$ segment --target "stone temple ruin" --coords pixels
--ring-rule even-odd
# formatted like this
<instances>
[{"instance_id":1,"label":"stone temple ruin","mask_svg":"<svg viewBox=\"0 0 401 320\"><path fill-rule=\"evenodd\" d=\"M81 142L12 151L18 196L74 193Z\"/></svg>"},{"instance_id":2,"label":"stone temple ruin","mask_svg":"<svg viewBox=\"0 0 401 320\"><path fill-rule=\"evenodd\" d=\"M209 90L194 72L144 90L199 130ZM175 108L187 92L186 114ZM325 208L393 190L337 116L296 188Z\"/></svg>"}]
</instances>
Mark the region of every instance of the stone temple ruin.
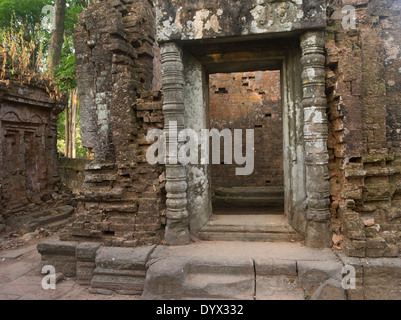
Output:
<instances>
[{"instance_id":1,"label":"stone temple ruin","mask_svg":"<svg viewBox=\"0 0 401 320\"><path fill-rule=\"evenodd\" d=\"M46 225L51 228L56 228L66 223L74 211L75 200L71 198L71 193L61 182L57 166L57 150L56 146L57 134L57 116L64 109L67 102L64 95L57 95L48 81L40 80L36 77L28 84L17 80L7 73L2 81L0 79L0 135L1 139L0 158L0 230L4 231L7 226L23 232L33 232L36 228Z\"/></svg>"},{"instance_id":2,"label":"stone temple ruin","mask_svg":"<svg viewBox=\"0 0 401 320\"><path fill-rule=\"evenodd\" d=\"M150 264L157 257L165 255L169 248L184 248L196 239L207 241L279 242L304 241L304 247L315 249L331 248L334 244L342 248L342 264L351 264L357 269L357 281L363 288L350 292L334 286L333 297L353 299L380 297L379 286L368 281L384 270L399 275L399 268L391 269L386 263L398 265L401 246L401 149L399 106L401 102L400 3L395 0L379 0L212 1L160 0L156 1L122 0L96 0L82 15L75 36L76 59L83 143L94 156L94 160L86 165L74 215L58 240L45 241L38 246L44 264L51 264L91 287L94 292L142 294L144 298L183 298L186 293L184 275L208 273L204 256L188 264L169 258ZM235 176L233 166L223 161L219 164L150 164L145 157L151 143L146 137L152 128L169 130L171 122L176 122L179 129L190 128L200 133L204 128L255 129L255 173L249 176ZM255 273L256 280L274 275L285 275L297 278L303 290L314 288L315 297L323 298L328 279L337 278L325 268L323 279L303 282L300 269L306 274L318 266L309 263L288 266L281 260L270 268L273 273ZM203 288L191 291L193 296L222 297ZM248 266L246 262L233 272L248 278ZM381 262L370 268L363 267L363 258ZM398 290L394 297L400 297L400 284L387 279ZM2 117L6 109L2 99L0 110ZM9 120L2 118L2 129Z\"/></svg>"}]
</instances>

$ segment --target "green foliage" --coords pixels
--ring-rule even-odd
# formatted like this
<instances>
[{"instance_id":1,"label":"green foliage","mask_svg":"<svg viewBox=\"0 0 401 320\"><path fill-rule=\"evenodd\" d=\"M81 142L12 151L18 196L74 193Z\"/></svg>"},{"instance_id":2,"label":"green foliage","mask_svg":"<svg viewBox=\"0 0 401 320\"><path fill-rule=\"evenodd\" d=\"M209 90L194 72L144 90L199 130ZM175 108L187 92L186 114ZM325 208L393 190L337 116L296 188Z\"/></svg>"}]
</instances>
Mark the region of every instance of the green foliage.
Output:
<instances>
[{"instance_id":1,"label":"green foliage","mask_svg":"<svg viewBox=\"0 0 401 320\"><path fill-rule=\"evenodd\" d=\"M65 92L76 88L77 84L76 75L75 58L72 35L68 37L66 37L63 45L63 49L61 53L60 63L58 67L55 68L55 75L57 80L58 86L60 90Z\"/></svg>"},{"instance_id":2,"label":"green foliage","mask_svg":"<svg viewBox=\"0 0 401 320\"><path fill-rule=\"evenodd\" d=\"M65 111L63 111L59 116L58 120L57 133L57 149L60 154L64 154L65 152ZM80 124L79 113L77 113L77 117L76 122L77 123L76 130L76 139L75 143L76 147L76 156L79 158L86 158L88 155L87 150L83 147L82 146L82 140Z\"/></svg>"},{"instance_id":3,"label":"green foliage","mask_svg":"<svg viewBox=\"0 0 401 320\"><path fill-rule=\"evenodd\" d=\"M65 150L65 111L61 112L58 117L57 130L57 149L60 154L64 154Z\"/></svg>"},{"instance_id":4,"label":"green foliage","mask_svg":"<svg viewBox=\"0 0 401 320\"><path fill-rule=\"evenodd\" d=\"M0 51L2 46L12 59L8 67L14 74L23 75L30 80L30 77L40 73L43 77L47 76L45 62L47 61L48 47L51 36L51 30L47 30L42 24L43 19L46 14L41 12L45 5L54 5L55 0L0 0ZM57 84L57 89L61 91L67 92L77 87L75 63L75 52L73 42L73 35L79 21L79 15L86 6L87 0L67 0L64 37L64 43L62 49L60 62L55 71L55 79L51 79ZM58 139L57 144L59 152L64 153L65 145L65 112L60 114L58 122ZM77 110L76 150L77 156L81 157L86 156L86 151L81 144L81 139L79 115L79 110Z\"/></svg>"},{"instance_id":5,"label":"green foliage","mask_svg":"<svg viewBox=\"0 0 401 320\"><path fill-rule=\"evenodd\" d=\"M44 15L42 13L42 8L47 4L51 4L54 2L50 0L0 0L0 28L5 28L10 26L10 22L12 18L13 12L14 12L16 19L17 25L25 25L30 31L34 29L36 24L39 23Z\"/></svg>"},{"instance_id":6,"label":"green foliage","mask_svg":"<svg viewBox=\"0 0 401 320\"><path fill-rule=\"evenodd\" d=\"M76 27L77 27L79 20L79 15L86 6L86 1L84 0L67 0L67 6L65 22L65 33L67 37L73 35Z\"/></svg>"},{"instance_id":7,"label":"green foliage","mask_svg":"<svg viewBox=\"0 0 401 320\"><path fill-rule=\"evenodd\" d=\"M5 28L0 28L0 45L7 53L8 57L6 69L13 75L17 75L21 83L26 80L29 82L32 77L39 74L45 77L43 73L44 67L45 52L41 40L43 33L40 26L36 25L34 31L27 38L26 33L26 29L24 25L19 25L17 21L16 15L13 14L9 26Z\"/></svg>"},{"instance_id":8,"label":"green foliage","mask_svg":"<svg viewBox=\"0 0 401 320\"><path fill-rule=\"evenodd\" d=\"M81 129L80 124L79 113L77 113L77 118L76 137L76 142L75 140L76 146L76 156L79 157L88 157L89 155L87 151L88 150L83 147L82 146L82 140Z\"/></svg>"},{"instance_id":9,"label":"green foliage","mask_svg":"<svg viewBox=\"0 0 401 320\"><path fill-rule=\"evenodd\" d=\"M56 67L55 73L57 80L58 84L58 88L63 91L67 91L76 88L77 83L76 80L75 57L75 53L73 41L73 35L78 24L79 20L79 15L86 6L86 0L67 0L67 6L65 22L65 38L61 54L60 62L58 67Z\"/></svg>"},{"instance_id":10,"label":"green foliage","mask_svg":"<svg viewBox=\"0 0 401 320\"><path fill-rule=\"evenodd\" d=\"M30 55L43 64L37 68L45 69L43 63L46 58L48 45L52 34L41 25L43 19L45 15L42 11L43 7L47 5L54 5L54 0L0 0L0 34L11 33L9 44L5 44L3 40L0 40L4 47L10 47L10 42L14 44L13 52L24 50L20 40L23 39L26 43L30 43ZM60 63L56 71L56 76L59 90L63 91L67 91L76 87L76 82L75 59L73 41L73 35L79 21L79 15L86 6L86 0L67 0L67 4L65 22L65 39L62 50ZM15 43L14 39L18 39L18 43Z\"/></svg>"}]
</instances>

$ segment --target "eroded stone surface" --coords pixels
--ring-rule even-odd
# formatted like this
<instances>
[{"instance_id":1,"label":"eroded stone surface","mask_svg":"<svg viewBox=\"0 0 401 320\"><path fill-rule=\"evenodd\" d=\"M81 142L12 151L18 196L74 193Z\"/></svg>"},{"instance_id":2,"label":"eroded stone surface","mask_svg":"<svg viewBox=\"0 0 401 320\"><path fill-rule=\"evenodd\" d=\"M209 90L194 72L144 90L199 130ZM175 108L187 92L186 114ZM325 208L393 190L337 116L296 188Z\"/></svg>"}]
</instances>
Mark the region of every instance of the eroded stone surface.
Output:
<instances>
[{"instance_id":1,"label":"eroded stone surface","mask_svg":"<svg viewBox=\"0 0 401 320\"><path fill-rule=\"evenodd\" d=\"M279 2L254 0L245 2L219 1L218 4L214 1L178 1L164 0L158 2L157 11L157 29L158 41L203 39L236 36L256 35L269 33L286 32L302 29L321 27L325 25L325 8L324 1L317 0L311 1L283 1Z\"/></svg>"}]
</instances>

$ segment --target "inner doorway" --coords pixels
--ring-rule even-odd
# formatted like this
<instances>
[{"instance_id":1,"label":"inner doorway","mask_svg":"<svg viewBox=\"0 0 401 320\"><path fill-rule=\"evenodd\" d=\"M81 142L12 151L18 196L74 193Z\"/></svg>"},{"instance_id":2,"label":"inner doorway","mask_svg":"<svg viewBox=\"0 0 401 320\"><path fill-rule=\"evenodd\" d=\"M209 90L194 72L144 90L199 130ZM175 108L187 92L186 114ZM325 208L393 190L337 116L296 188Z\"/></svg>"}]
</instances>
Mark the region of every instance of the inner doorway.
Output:
<instances>
[{"instance_id":1,"label":"inner doorway","mask_svg":"<svg viewBox=\"0 0 401 320\"><path fill-rule=\"evenodd\" d=\"M295 240L301 237L305 224L304 204L306 199L305 178L306 167L304 154L301 67L300 63L301 53L298 38L281 38L275 39L225 43L187 43L182 49L184 78L182 114L165 113L169 118L184 119L185 125L201 134L203 128L216 129L234 129L233 112L229 110L229 99L233 99L237 96L239 103L235 113L239 129L253 129L255 134L255 169L252 175L237 177L234 170L244 166L234 160L235 165L230 166L224 163L224 152L220 149L220 160L216 162L217 158L207 164L185 166L187 186L186 195L190 230L192 234L204 240L286 241ZM262 77L273 72L276 78L274 85L262 86ZM275 99L268 99L269 91L273 87L279 89ZM211 111L214 97L220 98L219 108ZM213 77L218 76L224 77L219 83L213 84ZM267 126L275 120L279 126ZM264 109L262 101L267 102L268 109ZM246 155L246 146L243 146L242 156ZM220 148L224 148L224 140L222 136ZM177 178L172 176L170 180L175 182ZM244 99L251 103L245 106ZM264 145L270 146L258 151ZM252 108L260 110L252 113ZM280 150L273 153L272 149Z\"/></svg>"},{"instance_id":2,"label":"inner doorway","mask_svg":"<svg viewBox=\"0 0 401 320\"><path fill-rule=\"evenodd\" d=\"M280 70L261 71L209 74L209 116L210 128L219 130L230 129L234 137L233 129L243 129L243 141L245 141L245 129L254 129L254 167L251 175L235 175L236 164L225 164L223 156L224 143L220 144L221 163L211 165L211 189L213 214L218 215L248 215L249 219L256 215L265 214L284 215L284 180L283 157L283 131ZM259 220L264 217L257 217Z\"/></svg>"}]
</instances>

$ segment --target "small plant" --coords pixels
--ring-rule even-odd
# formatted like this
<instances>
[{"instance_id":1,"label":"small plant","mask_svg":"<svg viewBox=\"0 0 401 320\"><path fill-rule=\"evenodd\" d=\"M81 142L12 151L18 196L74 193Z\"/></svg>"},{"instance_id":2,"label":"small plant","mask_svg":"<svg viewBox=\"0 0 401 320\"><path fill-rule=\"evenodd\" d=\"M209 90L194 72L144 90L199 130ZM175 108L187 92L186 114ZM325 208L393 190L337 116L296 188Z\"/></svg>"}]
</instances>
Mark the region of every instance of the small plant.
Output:
<instances>
[{"instance_id":1,"label":"small plant","mask_svg":"<svg viewBox=\"0 0 401 320\"><path fill-rule=\"evenodd\" d=\"M32 31L28 31L24 24L16 22L15 14L13 14L9 28L0 28L0 47L3 58L0 68L0 79L5 79L7 76L7 72L21 83L26 83L30 84L33 78L38 78L45 81L46 91L52 99L60 99L63 95L57 88L54 80L46 69L46 58L45 47L43 43L44 32L38 23Z\"/></svg>"},{"instance_id":2,"label":"small plant","mask_svg":"<svg viewBox=\"0 0 401 320\"><path fill-rule=\"evenodd\" d=\"M0 40L1 46L6 58L3 64L3 71L1 75L3 79L6 75L5 68L14 76L17 76L20 83L26 81L29 83L34 76L38 74L44 75L43 43L39 41L41 37L41 31L39 25L37 24L33 32L28 32L24 25L16 22L15 14L14 13L9 27L0 29Z\"/></svg>"}]
</instances>

